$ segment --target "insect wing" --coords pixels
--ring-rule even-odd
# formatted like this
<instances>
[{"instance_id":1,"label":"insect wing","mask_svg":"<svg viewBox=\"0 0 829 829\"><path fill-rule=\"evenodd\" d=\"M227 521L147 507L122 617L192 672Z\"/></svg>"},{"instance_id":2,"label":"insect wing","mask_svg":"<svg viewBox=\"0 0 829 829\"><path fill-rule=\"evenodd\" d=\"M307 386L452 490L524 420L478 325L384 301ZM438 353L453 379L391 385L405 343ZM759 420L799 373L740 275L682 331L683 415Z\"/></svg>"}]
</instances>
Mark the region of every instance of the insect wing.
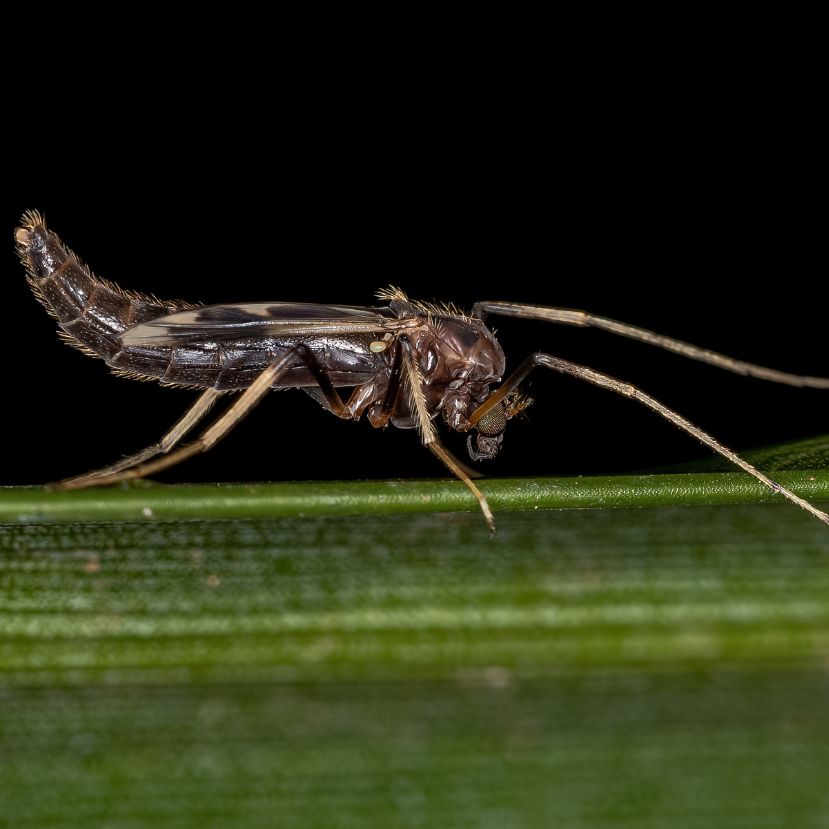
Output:
<instances>
[{"instance_id":1,"label":"insect wing","mask_svg":"<svg viewBox=\"0 0 829 829\"><path fill-rule=\"evenodd\" d=\"M387 308L371 308L347 306L333 306L303 303L249 303L207 306L177 312L142 323L126 330L121 336L124 346L158 346L217 342L261 337L280 338L357 333L381 333L389 330L393 317Z\"/></svg>"}]
</instances>

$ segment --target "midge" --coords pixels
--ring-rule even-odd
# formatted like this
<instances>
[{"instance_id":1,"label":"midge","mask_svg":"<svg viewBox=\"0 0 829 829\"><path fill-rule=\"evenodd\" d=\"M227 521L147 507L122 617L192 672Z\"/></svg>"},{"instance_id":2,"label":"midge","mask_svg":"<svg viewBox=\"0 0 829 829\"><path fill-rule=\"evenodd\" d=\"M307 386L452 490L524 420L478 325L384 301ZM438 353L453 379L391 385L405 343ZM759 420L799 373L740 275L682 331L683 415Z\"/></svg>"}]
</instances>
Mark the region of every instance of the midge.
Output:
<instances>
[{"instance_id":1,"label":"midge","mask_svg":"<svg viewBox=\"0 0 829 829\"><path fill-rule=\"evenodd\" d=\"M100 357L120 375L202 390L195 403L158 443L107 467L56 484L63 489L102 485L153 474L213 447L272 389L301 388L338 417L354 421L366 414L373 427L417 428L422 442L474 495L491 530L495 523L486 499L472 479L479 476L454 457L441 443L435 424L438 415L449 429L468 433L467 447L472 461L491 459L499 452L507 422L529 404L518 388L533 368L542 367L575 377L638 401L827 524L828 515L778 484L678 414L629 384L593 370L545 353L530 354L502 383L506 368L505 354L484 321L490 314L602 329L737 373L795 386L829 389L829 378L798 376L751 364L626 324L576 311L498 301L477 302L468 316L452 306L412 301L397 287L379 292L386 305L371 308L292 303L268 303L197 306L127 291L92 274L46 225L39 212L25 212L14 236L34 294L58 321L63 339L90 356ZM237 392L226 411L196 439L175 449L224 393ZM339 389L351 389L344 399Z\"/></svg>"}]
</instances>

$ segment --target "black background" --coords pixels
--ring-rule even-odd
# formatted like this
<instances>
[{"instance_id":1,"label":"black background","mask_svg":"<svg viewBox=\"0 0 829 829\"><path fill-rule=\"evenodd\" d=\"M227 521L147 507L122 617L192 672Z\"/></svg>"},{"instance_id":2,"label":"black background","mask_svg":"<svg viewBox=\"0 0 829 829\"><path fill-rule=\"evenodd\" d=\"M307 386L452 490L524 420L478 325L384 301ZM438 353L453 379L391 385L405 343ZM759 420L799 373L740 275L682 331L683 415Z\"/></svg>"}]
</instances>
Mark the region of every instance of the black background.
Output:
<instances>
[{"instance_id":1,"label":"black background","mask_svg":"<svg viewBox=\"0 0 829 829\"><path fill-rule=\"evenodd\" d=\"M104 366L59 343L54 323L31 296L13 251L12 232L23 209L42 209L51 227L98 273L128 288L205 303L296 300L372 305L374 290L393 282L416 298L450 300L467 309L477 299L503 299L578 308L659 331L741 358L795 372L829 375L825 293L824 136L808 100L766 83L704 95L691 79L680 84L646 88L606 83L600 94L516 94L505 88L451 89L435 98L417 93L415 81L393 101L369 91L361 105L333 83L325 100L279 99L263 112L229 94L217 100L181 93L179 108L136 119L127 106L111 124L86 125L73 115L24 124L6 179L0 221L6 241L2 246L4 484L39 483L100 466L156 440L193 400L193 393L113 377ZM739 377L603 333L493 318L511 367L538 348L632 381L737 450L826 432L829 396ZM169 481L435 476L444 474L413 433L339 421L299 391L273 394L216 450L162 476ZM530 384L536 402L525 421L511 423L500 459L483 469L497 475L585 474L632 470L706 457L708 451L632 402L555 375L539 373ZM449 444L462 455L463 439Z\"/></svg>"}]
</instances>

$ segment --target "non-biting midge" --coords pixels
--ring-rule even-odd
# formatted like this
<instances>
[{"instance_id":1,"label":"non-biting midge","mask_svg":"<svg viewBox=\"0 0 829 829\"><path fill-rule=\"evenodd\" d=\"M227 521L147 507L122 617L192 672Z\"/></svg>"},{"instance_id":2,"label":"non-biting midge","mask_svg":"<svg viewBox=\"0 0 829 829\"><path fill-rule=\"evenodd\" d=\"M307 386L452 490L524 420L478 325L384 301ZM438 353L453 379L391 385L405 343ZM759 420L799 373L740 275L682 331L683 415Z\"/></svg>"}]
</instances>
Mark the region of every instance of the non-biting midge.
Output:
<instances>
[{"instance_id":1,"label":"non-biting midge","mask_svg":"<svg viewBox=\"0 0 829 829\"><path fill-rule=\"evenodd\" d=\"M374 427L416 428L424 445L473 493L491 530L495 523L486 499L472 479L479 475L456 459L442 444L434 421L440 419L448 429L468 433L467 447L472 461L494 458L499 451L507 422L530 403L519 391L520 384L535 367L542 367L572 376L638 401L827 524L828 515L772 480L676 412L631 385L594 370L545 353L530 354L507 378L504 352L484 322L489 314L601 329L650 344L736 373L796 386L829 389L829 379L794 375L734 359L624 323L578 311L499 301L478 302L468 315L451 305L411 301L401 289L388 288L377 295L385 303L378 308L273 302L201 306L130 292L95 276L47 227L40 212L25 212L14 238L34 293L58 323L64 340L89 355L103 359L118 375L200 390L198 400L158 443L107 467L56 483L62 490L101 485L152 474L215 446L271 389L301 388L339 418L356 420L365 415ZM226 411L193 442L177 446L227 392L237 392Z\"/></svg>"}]
</instances>

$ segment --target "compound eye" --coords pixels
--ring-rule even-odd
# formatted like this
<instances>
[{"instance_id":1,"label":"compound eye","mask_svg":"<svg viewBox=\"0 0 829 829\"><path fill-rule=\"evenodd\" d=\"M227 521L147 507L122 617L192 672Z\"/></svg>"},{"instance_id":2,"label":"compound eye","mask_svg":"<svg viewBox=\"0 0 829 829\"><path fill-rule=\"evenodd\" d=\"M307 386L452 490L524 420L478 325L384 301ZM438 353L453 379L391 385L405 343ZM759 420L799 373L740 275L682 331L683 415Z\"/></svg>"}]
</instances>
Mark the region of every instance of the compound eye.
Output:
<instances>
[{"instance_id":1,"label":"compound eye","mask_svg":"<svg viewBox=\"0 0 829 829\"><path fill-rule=\"evenodd\" d=\"M501 434L506 427L507 421L507 415L503 403L500 403L485 413L475 425L479 433L486 436L493 436Z\"/></svg>"}]
</instances>

